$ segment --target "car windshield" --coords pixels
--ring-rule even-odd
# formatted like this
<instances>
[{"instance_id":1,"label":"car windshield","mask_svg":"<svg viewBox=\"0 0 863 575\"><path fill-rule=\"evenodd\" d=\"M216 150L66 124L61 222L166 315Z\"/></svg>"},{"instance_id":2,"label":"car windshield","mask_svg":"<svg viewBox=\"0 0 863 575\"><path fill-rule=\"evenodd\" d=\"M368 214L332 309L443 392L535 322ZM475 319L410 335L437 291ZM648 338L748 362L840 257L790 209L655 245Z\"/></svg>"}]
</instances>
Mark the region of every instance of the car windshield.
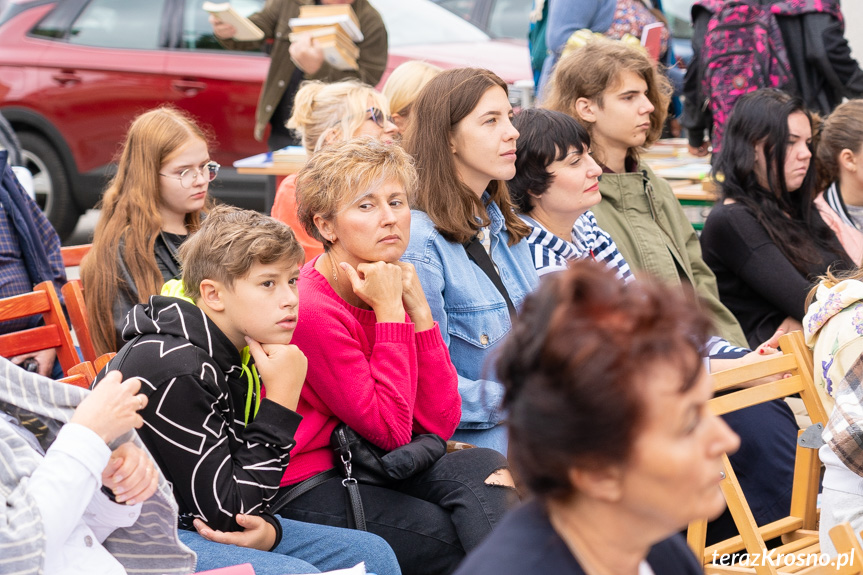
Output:
<instances>
[{"instance_id":1,"label":"car windshield","mask_svg":"<svg viewBox=\"0 0 863 575\"><path fill-rule=\"evenodd\" d=\"M394 47L424 44L472 42L488 41L490 37L478 28L445 9L427 0L369 0L382 16L387 29L389 46Z\"/></svg>"}]
</instances>

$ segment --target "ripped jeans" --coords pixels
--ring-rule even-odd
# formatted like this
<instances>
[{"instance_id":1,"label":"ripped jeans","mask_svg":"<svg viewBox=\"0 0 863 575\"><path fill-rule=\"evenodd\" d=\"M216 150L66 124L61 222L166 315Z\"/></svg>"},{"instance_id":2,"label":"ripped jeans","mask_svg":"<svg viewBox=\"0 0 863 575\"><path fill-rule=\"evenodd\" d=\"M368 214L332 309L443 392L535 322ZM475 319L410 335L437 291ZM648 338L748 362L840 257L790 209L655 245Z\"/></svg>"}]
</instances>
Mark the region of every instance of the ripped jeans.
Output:
<instances>
[{"instance_id":1,"label":"ripped jeans","mask_svg":"<svg viewBox=\"0 0 863 575\"><path fill-rule=\"evenodd\" d=\"M386 540L393 549L405 575L442 574L453 572L468 551L474 548L488 535L504 514L518 499L514 488L485 483L495 471L508 468L505 457L492 449L474 448L448 453L425 472L387 487L359 485L368 530ZM349 504L347 491L338 477L325 482L287 504L279 513L285 517L296 520L342 527L348 527L347 511Z\"/></svg>"}]
</instances>

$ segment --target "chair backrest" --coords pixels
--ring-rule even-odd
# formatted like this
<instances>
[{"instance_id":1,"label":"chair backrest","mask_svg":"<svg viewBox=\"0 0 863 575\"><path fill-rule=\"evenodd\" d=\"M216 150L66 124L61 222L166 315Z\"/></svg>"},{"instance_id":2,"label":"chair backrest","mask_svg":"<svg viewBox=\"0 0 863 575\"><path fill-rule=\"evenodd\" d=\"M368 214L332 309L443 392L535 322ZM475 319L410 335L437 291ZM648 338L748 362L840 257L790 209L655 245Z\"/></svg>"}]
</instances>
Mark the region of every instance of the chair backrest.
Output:
<instances>
[{"instance_id":1,"label":"chair backrest","mask_svg":"<svg viewBox=\"0 0 863 575\"><path fill-rule=\"evenodd\" d=\"M774 553L800 553L818 542L816 502L819 488L820 464L816 448L806 447L798 440L795 464L790 512L788 516L761 527L757 525L727 456L723 456L725 477L720 485L740 535L705 549L706 519L690 524L687 540L695 553L706 566L716 557L743 551L750 554L763 553L766 549L765 541L781 536L786 543ZM757 363L713 374L714 387L717 392L731 392L711 398L709 405L714 413L721 415L754 405L799 394L813 423L826 425L828 416L813 382L811 353L805 343L802 332L797 331L784 335L780 340L781 353ZM754 572L760 574L774 574L778 572L774 565L755 565ZM746 388L746 383L770 376L781 377L774 381ZM707 573L720 573L733 572L710 564Z\"/></svg>"},{"instance_id":2,"label":"chair backrest","mask_svg":"<svg viewBox=\"0 0 863 575\"><path fill-rule=\"evenodd\" d=\"M87 317L87 313L81 281L76 278L65 283L61 289L72 328L77 338L81 354L86 361L95 362L97 358L96 350L92 341Z\"/></svg>"},{"instance_id":3,"label":"chair backrest","mask_svg":"<svg viewBox=\"0 0 863 575\"><path fill-rule=\"evenodd\" d=\"M110 361L113 357L117 355L116 352L108 352L97 357L93 363L96 371L96 373L100 372Z\"/></svg>"},{"instance_id":4,"label":"chair backrest","mask_svg":"<svg viewBox=\"0 0 863 575\"><path fill-rule=\"evenodd\" d=\"M85 361L75 365L67 371L67 376L57 381L71 384L88 390L95 379L97 373L91 361Z\"/></svg>"},{"instance_id":5,"label":"chair backrest","mask_svg":"<svg viewBox=\"0 0 863 575\"><path fill-rule=\"evenodd\" d=\"M46 281L34 286L34 291L18 295L0 299L0 321L12 320L41 314L45 324L34 328L0 335L0 356L10 358L17 355L55 348L62 369L65 374L80 361L58 297L52 282Z\"/></svg>"},{"instance_id":6,"label":"chair backrest","mask_svg":"<svg viewBox=\"0 0 863 575\"><path fill-rule=\"evenodd\" d=\"M92 244L82 244L84 245L66 246L61 247L61 251L64 267L78 267L85 255L90 251Z\"/></svg>"}]
</instances>

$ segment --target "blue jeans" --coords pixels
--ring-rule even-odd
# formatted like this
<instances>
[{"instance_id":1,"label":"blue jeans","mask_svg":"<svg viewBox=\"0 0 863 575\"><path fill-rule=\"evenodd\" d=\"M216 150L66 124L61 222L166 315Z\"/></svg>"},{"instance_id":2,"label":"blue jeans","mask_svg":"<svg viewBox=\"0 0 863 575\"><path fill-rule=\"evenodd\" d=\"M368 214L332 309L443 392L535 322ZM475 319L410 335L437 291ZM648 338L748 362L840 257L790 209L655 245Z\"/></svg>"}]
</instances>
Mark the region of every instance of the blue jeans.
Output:
<instances>
[{"instance_id":1,"label":"blue jeans","mask_svg":"<svg viewBox=\"0 0 863 575\"><path fill-rule=\"evenodd\" d=\"M401 571L393 551L383 539L370 533L291 520L279 517L284 532L280 544L271 552L233 546L208 541L194 531L179 530L180 540L198 554L197 571L220 568L245 563L251 563L257 575L307 574L351 567L364 561L368 572L380 575L400 575Z\"/></svg>"}]
</instances>

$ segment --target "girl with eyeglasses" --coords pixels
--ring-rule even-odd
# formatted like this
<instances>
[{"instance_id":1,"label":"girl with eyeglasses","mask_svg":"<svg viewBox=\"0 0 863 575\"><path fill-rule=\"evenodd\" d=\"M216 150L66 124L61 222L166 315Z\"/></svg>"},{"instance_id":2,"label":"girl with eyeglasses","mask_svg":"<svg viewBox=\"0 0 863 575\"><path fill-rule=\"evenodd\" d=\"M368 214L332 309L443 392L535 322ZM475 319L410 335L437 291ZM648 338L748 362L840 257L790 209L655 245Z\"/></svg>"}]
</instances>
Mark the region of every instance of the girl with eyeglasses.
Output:
<instances>
[{"instance_id":1,"label":"girl with eyeglasses","mask_svg":"<svg viewBox=\"0 0 863 575\"><path fill-rule=\"evenodd\" d=\"M151 295L158 294L164 282L181 276L177 250L190 233L197 231L208 202L208 185L218 174L220 165L210 160L207 135L190 117L175 108L165 106L143 113L133 121L122 150L117 173L102 197L100 218L95 229L92 249L81 265L81 275L93 343L98 354L117 351L123 344L122 333L128 311L136 304L145 302Z\"/></svg>"},{"instance_id":2,"label":"girl with eyeglasses","mask_svg":"<svg viewBox=\"0 0 863 575\"><path fill-rule=\"evenodd\" d=\"M389 104L386 98L369 85L351 80L328 84L317 81L306 82L300 88L295 97L292 115L286 125L297 132L309 157L328 145L361 136L369 136L387 143L392 143L398 131L389 114ZM282 181L276 193L271 216L289 225L305 250L307 261L324 252L322 244L306 232L297 219L296 185L297 175L292 174Z\"/></svg>"}]
</instances>

